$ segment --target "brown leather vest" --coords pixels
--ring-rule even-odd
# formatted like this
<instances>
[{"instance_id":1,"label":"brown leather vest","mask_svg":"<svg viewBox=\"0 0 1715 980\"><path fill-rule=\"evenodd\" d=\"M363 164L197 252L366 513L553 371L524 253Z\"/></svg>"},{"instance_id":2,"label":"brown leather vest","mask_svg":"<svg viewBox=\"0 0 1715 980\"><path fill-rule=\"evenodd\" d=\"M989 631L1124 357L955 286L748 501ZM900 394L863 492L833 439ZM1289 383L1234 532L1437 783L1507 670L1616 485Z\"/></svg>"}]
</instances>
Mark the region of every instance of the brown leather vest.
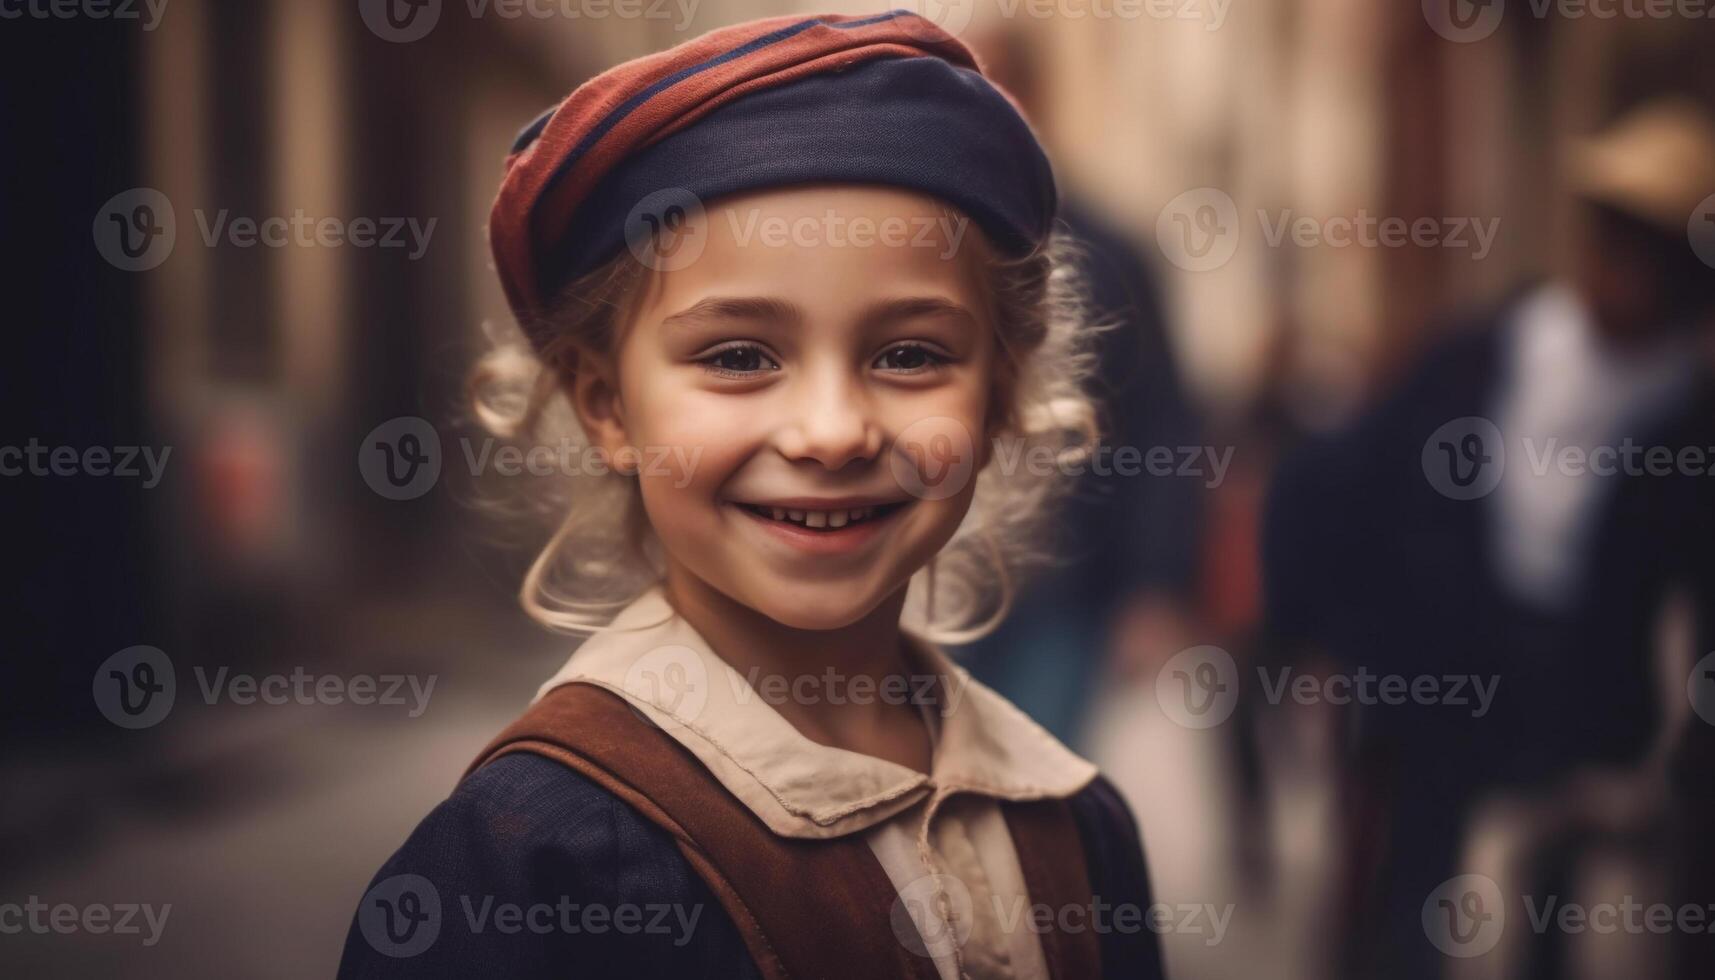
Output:
<instances>
[{"instance_id":1,"label":"brown leather vest","mask_svg":"<svg viewBox=\"0 0 1715 980\"><path fill-rule=\"evenodd\" d=\"M938 980L933 960L910 950L895 934L895 888L860 833L820 841L777 836L726 790L696 757L613 693L593 685L572 682L550 691L488 745L466 773L510 752L531 752L563 763L607 790L670 834L693 869L706 882L737 927L762 975L769 980L872 980L879 976ZM1079 836L1070 808L1063 799L1000 804L1021 862L1031 904L1059 908L1091 904L1091 889ZM1101 976L1099 943L1094 931L1063 932L1051 927L1038 935L1053 980L1084 980ZM915 930L902 911L898 927Z\"/></svg>"}]
</instances>

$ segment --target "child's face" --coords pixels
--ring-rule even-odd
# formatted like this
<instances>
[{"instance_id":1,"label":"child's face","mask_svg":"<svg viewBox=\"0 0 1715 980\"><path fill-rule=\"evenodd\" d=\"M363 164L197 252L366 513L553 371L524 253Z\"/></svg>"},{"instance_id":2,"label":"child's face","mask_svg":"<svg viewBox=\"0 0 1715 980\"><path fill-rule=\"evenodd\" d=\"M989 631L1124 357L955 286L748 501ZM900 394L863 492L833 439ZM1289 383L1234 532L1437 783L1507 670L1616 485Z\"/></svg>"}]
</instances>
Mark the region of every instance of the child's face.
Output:
<instances>
[{"instance_id":1,"label":"child's face","mask_svg":"<svg viewBox=\"0 0 1715 980\"><path fill-rule=\"evenodd\" d=\"M727 596L785 625L828 630L854 623L902 588L948 541L968 510L984 451L997 351L978 258L978 232L966 218L932 199L893 189L841 185L773 190L720 200L683 229L703 250L690 264L651 276L616 356L616 390L580 381L579 405L596 438L611 452L627 446L641 451L639 477L644 507L671 563Z\"/></svg>"}]
</instances>

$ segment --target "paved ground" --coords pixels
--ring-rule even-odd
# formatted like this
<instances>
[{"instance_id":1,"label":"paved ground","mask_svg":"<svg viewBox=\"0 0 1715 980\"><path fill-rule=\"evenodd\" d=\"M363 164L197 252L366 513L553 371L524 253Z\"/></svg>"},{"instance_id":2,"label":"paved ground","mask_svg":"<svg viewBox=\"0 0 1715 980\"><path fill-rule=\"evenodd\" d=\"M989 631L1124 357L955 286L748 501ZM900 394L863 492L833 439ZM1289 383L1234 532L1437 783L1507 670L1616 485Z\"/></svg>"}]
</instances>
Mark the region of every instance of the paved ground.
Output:
<instances>
[{"instance_id":1,"label":"paved ground","mask_svg":"<svg viewBox=\"0 0 1715 980\"><path fill-rule=\"evenodd\" d=\"M8 978L125 978L173 980L303 980L333 975L351 915L372 873L426 812L448 792L466 763L524 704L570 649L568 640L528 631L526 644L473 657L471 649L447 650L449 638L473 632L431 627L407 670L439 676L427 712L410 719L404 707L174 705L174 717L141 737L160 736L160 750L149 753L146 768L73 755L33 773L6 772L7 787L36 787L35 824L27 828L35 853L13 854L13 871L0 877L0 903L22 903L35 896L48 903L169 906L157 943L145 947L143 935L24 933L0 936L0 976ZM39 823L45 809L53 825Z\"/></svg>"}]
</instances>

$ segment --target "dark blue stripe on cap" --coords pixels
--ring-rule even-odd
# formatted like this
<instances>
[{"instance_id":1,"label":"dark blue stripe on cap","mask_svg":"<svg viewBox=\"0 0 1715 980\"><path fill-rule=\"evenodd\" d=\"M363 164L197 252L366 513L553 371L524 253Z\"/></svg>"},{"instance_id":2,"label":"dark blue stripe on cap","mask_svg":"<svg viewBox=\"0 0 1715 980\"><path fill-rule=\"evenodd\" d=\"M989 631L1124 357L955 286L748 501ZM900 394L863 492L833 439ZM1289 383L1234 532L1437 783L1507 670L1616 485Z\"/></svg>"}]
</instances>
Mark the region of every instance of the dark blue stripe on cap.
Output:
<instances>
[{"instance_id":1,"label":"dark blue stripe on cap","mask_svg":"<svg viewBox=\"0 0 1715 980\"><path fill-rule=\"evenodd\" d=\"M538 138L560 106L556 105L541 113L519 133L511 147L509 154L515 154L526 148Z\"/></svg>"}]
</instances>

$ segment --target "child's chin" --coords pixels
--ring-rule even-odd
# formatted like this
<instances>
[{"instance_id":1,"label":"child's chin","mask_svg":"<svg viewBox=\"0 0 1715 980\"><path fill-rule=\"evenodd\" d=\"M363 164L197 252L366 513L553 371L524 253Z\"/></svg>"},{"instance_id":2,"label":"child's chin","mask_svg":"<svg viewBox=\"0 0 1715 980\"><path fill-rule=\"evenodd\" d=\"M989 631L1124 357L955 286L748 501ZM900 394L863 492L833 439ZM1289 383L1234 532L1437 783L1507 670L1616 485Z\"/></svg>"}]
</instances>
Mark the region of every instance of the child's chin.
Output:
<instances>
[{"instance_id":1,"label":"child's chin","mask_svg":"<svg viewBox=\"0 0 1715 980\"><path fill-rule=\"evenodd\" d=\"M792 628L806 630L834 630L851 626L873 610L880 600L879 595L872 602L850 588L808 588L800 587L779 592L763 601L757 610L776 622Z\"/></svg>"}]
</instances>

